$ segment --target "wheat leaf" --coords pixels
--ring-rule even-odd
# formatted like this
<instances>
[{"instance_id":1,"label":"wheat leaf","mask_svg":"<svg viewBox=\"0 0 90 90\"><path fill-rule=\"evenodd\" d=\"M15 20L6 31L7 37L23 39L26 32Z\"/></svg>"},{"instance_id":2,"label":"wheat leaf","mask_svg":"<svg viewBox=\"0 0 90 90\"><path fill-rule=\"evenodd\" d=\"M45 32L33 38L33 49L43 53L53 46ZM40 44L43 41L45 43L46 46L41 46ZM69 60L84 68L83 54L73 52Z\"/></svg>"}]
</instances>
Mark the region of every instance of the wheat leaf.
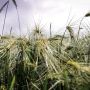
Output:
<instances>
[{"instance_id":1,"label":"wheat leaf","mask_svg":"<svg viewBox=\"0 0 90 90\"><path fill-rule=\"evenodd\" d=\"M85 14L85 17L90 17L90 12L89 12Z\"/></svg>"},{"instance_id":2,"label":"wheat leaf","mask_svg":"<svg viewBox=\"0 0 90 90\"><path fill-rule=\"evenodd\" d=\"M0 8L0 11L1 13L4 8L9 2L9 0Z\"/></svg>"},{"instance_id":3,"label":"wheat leaf","mask_svg":"<svg viewBox=\"0 0 90 90\"><path fill-rule=\"evenodd\" d=\"M12 0L12 1L14 4L17 9L17 5L16 0Z\"/></svg>"},{"instance_id":4,"label":"wheat leaf","mask_svg":"<svg viewBox=\"0 0 90 90\"><path fill-rule=\"evenodd\" d=\"M13 90L13 89L15 82L15 75L12 80L11 85L9 89L9 90Z\"/></svg>"}]
</instances>

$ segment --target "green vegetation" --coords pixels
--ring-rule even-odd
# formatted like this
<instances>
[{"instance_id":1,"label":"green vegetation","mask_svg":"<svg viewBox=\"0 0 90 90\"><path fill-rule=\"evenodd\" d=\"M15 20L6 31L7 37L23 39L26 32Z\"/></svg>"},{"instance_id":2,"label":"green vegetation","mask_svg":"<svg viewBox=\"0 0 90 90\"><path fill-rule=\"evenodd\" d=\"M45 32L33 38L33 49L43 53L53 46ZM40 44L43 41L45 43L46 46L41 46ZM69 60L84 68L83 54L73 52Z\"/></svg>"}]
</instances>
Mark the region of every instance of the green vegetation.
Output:
<instances>
[{"instance_id":1,"label":"green vegetation","mask_svg":"<svg viewBox=\"0 0 90 90\"><path fill-rule=\"evenodd\" d=\"M24 38L18 38L10 36L1 36L0 39L0 79L1 87L0 85L1 90L45 90L77 90L89 90L90 88L89 86L90 82L90 67L89 63L90 57L89 52L90 40L89 36L74 41L68 37L69 38L65 37L64 38L61 46L61 42L62 38L61 35L59 38L59 36L47 39L42 33L39 28L36 27L34 30L30 39ZM66 39L70 39L69 45L67 46L64 45L67 44Z\"/></svg>"},{"instance_id":2,"label":"green vegetation","mask_svg":"<svg viewBox=\"0 0 90 90\"><path fill-rule=\"evenodd\" d=\"M90 36L87 35L87 36L80 38L79 39L79 35L81 26L82 19L79 26L79 29L78 36L75 36L73 30L71 26L67 26L66 29L69 33L70 34L67 38L65 35L65 32L63 36L57 35L54 37L47 38L44 36L40 27L36 26L31 35L29 38L21 37L15 37L11 35L5 36L2 34L0 37L0 90L90 90ZM6 6L9 1L4 4L0 11L2 11L4 7L5 6ZM88 12L84 17L89 17L90 15ZM14 3L17 9L17 5L15 1L15 0L12 0ZM68 42L68 46L67 44Z\"/></svg>"}]
</instances>

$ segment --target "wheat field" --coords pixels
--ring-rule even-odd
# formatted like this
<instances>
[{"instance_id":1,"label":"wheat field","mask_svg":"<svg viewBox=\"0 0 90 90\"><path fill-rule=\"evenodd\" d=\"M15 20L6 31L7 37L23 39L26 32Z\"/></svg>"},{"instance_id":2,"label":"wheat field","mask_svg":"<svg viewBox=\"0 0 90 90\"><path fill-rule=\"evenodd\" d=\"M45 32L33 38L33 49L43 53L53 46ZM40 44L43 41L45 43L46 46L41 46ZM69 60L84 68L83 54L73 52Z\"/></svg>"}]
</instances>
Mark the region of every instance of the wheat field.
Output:
<instances>
[{"instance_id":1,"label":"wheat field","mask_svg":"<svg viewBox=\"0 0 90 90\"><path fill-rule=\"evenodd\" d=\"M66 31L70 34L67 36L66 37L65 33L62 35L56 35L51 37L51 36L47 38L43 33L41 28L39 27L41 26L36 25L32 31L32 32L28 37L28 38L21 36L21 34L17 38L17 36L9 35L4 35L4 30L6 17L4 18L4 22L3 26L2 35L0 35L0 90L90 90L90 38L89 34L84 36L85 37L79 37L80 31L82 27L81 26L83 19L90 16L90 13L86 13L80 22L80 23L78 26L78 33L79 34L75 35L73 29L70 25L66 26ZM0 12L2 12L5 7L9 8L8 7L9 0L1 7ZM18 14L18 9L17 4L15 0L12 0L12 1L16 8ZM19 17L19 14L18 16L19 27L20 33L21 33ZM7 9L5 14L6 16L7 14Z\"/></svg>"}]
</instances>

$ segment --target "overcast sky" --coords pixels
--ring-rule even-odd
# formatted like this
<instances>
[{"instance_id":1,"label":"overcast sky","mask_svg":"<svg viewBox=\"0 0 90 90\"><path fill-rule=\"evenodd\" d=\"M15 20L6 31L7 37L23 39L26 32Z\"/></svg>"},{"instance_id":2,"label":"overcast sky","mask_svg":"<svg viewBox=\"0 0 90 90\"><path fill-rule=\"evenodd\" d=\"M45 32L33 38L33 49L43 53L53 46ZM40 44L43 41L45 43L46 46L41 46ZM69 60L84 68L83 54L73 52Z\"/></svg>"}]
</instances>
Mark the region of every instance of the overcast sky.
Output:
<instances>
[{"instance_id":1,"label":"overcast sky","mask_svg":"<svg viewBox=\"0 0 90 90\"><path fill-rule=\"evenodd\" d=\"M58 32L59 33L64 32L62 31L64 30L59 28L65 27L67 20L68 19L68 21L72 19L73 17L73 20L72 21L76 19L76 20L82 17L83 17L86 12L90 11L90 0L16 0L17 2L19 11L20 19L21 24L22 34L26 34L27 32L27 28L32 29L33 26L34 28L35 23L41 25L39 26L43 27L46 32L49 32L49 24L52 23L52 33L54 34ZM5 33L9 32L9 31L12 25L13 29L13 33L19 33L18 26L17 15L15 7L11 1L10 2L8 12L6 20L6 24L4 32ZM5 13L5 9L1 14L0 12L0 22L1 20L0 25L0 34L2 30L2 26ZM8 0L0 0L0 7L2 7L2 5ZM69 16L69 20L68 17L68 15Z\"/></svg>"}]
</instances>

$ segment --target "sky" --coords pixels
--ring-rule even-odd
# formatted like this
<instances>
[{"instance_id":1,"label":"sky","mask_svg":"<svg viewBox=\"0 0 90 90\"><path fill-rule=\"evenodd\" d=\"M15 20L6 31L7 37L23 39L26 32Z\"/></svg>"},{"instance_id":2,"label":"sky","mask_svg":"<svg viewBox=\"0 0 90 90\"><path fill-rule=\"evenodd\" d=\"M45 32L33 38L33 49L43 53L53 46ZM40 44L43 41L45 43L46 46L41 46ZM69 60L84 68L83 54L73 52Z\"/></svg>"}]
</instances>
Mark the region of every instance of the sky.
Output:
<instances>
[{"instance_id":1,"label":"sky","mask_svg":"<svg viewBox=\"0 0 90 90\"><path fill-rule=\"evenodd\" d=\"M48 34L49 32L49 26L51 22L52 25L52 32L53 36L55 34L63 33L65 29L64 27L67 25L70 20L72 20L72 22L76 20L81 19L84 15L86 13L90 11L90 0L16 0L18 7L19 15L20 19L20 23L22 32L22 35L26 35L27 33L32 31L32 30L36 23L37 24L42 28L44 29L42 30ZM19 34L20 32L19 33L19 28L17 27L19 27L17 18L17 13L14 5L11 0L10 1L8 11L6 19L5 27L4 32L4 34L9 34L11 26L12 28L12 33L15 34ZM5 8L0 14L0 21L1 19L0 28L1 26L0 30L0 34L2 31L5 14ZM2 5L8 0L0 0L0 7L2 7Z\"/></svg>"}]
</instances>

